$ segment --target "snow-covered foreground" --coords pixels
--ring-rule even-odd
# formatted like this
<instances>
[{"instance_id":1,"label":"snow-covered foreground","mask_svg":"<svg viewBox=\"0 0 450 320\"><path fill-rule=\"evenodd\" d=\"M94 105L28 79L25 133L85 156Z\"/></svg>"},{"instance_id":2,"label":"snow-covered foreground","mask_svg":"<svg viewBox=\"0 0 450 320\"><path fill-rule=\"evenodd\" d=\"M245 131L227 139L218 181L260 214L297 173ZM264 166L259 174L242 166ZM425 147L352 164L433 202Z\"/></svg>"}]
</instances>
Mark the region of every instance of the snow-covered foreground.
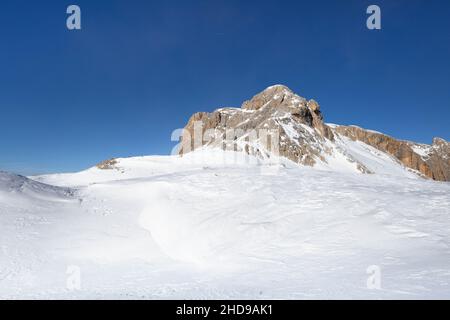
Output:
<instances>
[{"instance_id":1,"label":"snow-covered foreground","mask_svg":"<svg viewBox=\"0 0 450 320\"><path fill-rule=\"evenodd\" d=\"M368 175L300 167L286 163L275 165L250 163L236 164L222 160L225 153L208 151L191 154L184 157L149 157L121 159L114 170L90 169L80 173L33 177L35 181L0 172L0 298L85 298L89 299L234 298L244 299L379 298L450 298L450 184L428 181L412 176L386 174ZM367 287L368 269L380 271L381 289L371 289ZM72 290L70 284L79 272L80 290Z\"/></svg>"}]
</instances>

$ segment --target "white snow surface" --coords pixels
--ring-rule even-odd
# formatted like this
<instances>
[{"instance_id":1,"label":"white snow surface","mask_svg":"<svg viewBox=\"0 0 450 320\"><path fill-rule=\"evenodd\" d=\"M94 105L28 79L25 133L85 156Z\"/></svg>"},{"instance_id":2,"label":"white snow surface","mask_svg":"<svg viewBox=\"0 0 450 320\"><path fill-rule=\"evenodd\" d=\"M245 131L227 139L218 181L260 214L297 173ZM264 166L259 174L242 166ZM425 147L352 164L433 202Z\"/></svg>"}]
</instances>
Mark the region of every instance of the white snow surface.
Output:
<instances>
[{"instance_id":1,"label":"white snow surface","mask_svg":"<svg viewBox=\"0 0 450 320\"><path fill-rule=\"evenodd\" d=\"M335 153L336 160L321 168L300 167L284 160L274 164L230 152L203 150L183 156L158 156L119 159L115 169L103 170L92 168L79 173L50 175L28 178L0 172L0 298L7 299L272 299L415 299L450 299L450 184L422 179L408 172L387 155L365 145L342 138L337 145L346 145ZM360 159L378 174L361 174L352 168L336 170L343 162L338 159L349 156ZM380 289L368 289L367 284L370 266L380 269ZM73 279L73 270L79 270L79 289L69 285Z\"/></svg>"},{"instance_id":2,"label":"white snow surface","mask_svg":"<svg viewBox=\"0 0 450 320\"><path fill-rule=\"evenodd\" d=\"M369 145L359 141L354 141L344 136L340 135L335 132L335 143L328 143L330 148L333 150L332 154L326 157L327 164L318 163L319 167L329 168L330 170L348 172L358 172L357 163L361 163L372 173L381 175L407 177L413 179L421 179L419 173L405 166L394 157Z\"/></svg>"},{"instance_id":3,"label":"white snow surface","mask_svg":"<svg viewBox=\"0 0 450 320\"><path fill-rule=\"evenodd\" d=\"M432 146L420 144L411 144L411 147L415 153L416 153L422 157L422 159L428 159L432 150Z\"/></svg>"}]
</instances>

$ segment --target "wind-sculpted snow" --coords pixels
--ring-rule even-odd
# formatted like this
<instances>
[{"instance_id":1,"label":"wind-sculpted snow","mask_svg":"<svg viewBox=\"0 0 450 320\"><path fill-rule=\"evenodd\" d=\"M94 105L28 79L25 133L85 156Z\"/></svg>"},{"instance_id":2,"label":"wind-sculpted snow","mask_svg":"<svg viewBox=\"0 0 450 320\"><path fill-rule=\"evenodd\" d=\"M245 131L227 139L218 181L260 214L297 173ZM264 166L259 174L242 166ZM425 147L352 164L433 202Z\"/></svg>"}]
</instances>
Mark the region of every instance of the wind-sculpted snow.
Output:
<instances>
[{"instance_id":1,"label":"wind-sculpted snow","mask_svg":"<svg viewBox=\"0 0 450 320\"><path fill-rule=\"evenodd\" d=\"M7 193L11 194L27 196L32 198L51 199L51 200L68 198L73 196L74 191L69 188L56 187L42 183L37 182L29 179L23 176L17 175L12 174L0 171L0 193Z\"/></svg>"},{"instance_id":2,"label":"wind-sculpted snow","mask_svg":"<svg viewBox=\"0 0 450 320\"><path fill-rule=\"evenodd\" d=\"M149 157L118 159L114 169L108 170L90 169L80 173L34 177L42 183L52 183L62 186L78 186L71 201L29 199L26 203L13 201L14 192L5 191L22 184L2 177L0 199L0 298L118 298L122 299L197 298L254 298L258 299L361 298L447 298L450 294L450 184L405 176L388 169L377 175L363 175L353 172L301 167L284 160L274 164L250 157L245 160L235 153L203 150L181 157ZM373 265L380 270L381 289L367 289L368 270ZM80 290L71 290L66 286L73 266L80 274ZM369 156L362 144L351 147L352 156ZM367 162L375 169L380 158L375 156Z\"/></svg>"}]
</instances>

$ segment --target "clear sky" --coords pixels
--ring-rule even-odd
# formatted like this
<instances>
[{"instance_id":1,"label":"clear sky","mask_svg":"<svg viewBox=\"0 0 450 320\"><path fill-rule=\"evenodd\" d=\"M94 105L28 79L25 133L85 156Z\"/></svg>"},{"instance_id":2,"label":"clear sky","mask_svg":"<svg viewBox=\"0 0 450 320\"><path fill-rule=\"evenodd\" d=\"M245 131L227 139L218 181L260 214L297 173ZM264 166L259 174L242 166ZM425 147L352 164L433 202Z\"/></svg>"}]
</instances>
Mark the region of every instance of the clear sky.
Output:
<instances>
[{"instance_id":1,"label":"clear sky","mask_svg":"<svg viewBox=\"0 0 450 320\"><path fill-rule=\"evenodd\" d=\"M183 127L191 114L197 111L211 111L221 106L235 106L272 84L285 84L304 98L314 98L320 103L327 122L358 125L383 132L399 138L429 143L435 135L449 140L450 108L450 1L446 0L344 0L285 1L243 0L140 1L120 0L29 1L2 0L0 4L0 169L26 174L81 170L110 157L156 154L168 154L174 145L169 136L174 129ZM66 7L71 4L80 5L82 13L82 31L69 31L66 27ZM371 4L380 5L382 14L382 30L367 30L366 25L366 8Z\"/></svg>"}]
</instances>

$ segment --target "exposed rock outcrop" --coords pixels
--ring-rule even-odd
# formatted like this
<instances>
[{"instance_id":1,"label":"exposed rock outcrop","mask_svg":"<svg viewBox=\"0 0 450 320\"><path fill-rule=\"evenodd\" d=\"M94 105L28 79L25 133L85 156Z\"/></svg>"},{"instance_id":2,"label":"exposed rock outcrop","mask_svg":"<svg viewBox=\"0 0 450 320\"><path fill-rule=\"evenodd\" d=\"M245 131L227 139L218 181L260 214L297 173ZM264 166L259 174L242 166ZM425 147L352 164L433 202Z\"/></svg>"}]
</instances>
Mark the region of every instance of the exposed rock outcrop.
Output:
<instances>
[{"instance_id":1,"label":"exposed rock outcrop","mask_svg":"<svg viewBox=\"0 0 450 320\"><path fill-rule=\"evenodd\" d=\"M97 168L103 170L110 170L115 169L115 165L119 162L117 160L113 158L113 159L106 160L96 165Z\"/></svg>"},{"instance_id":2,"label":"exposed rock outcrop","mask_svg":"<svg viewBox=\"0 0 450 320\"><path fill-rule=\"evenodd\" d=\"M433 143L429 151L428 155L425 155L425 161L430 167L433 173L433 179L438 180L446 181L450 181L450 142L446 141L441 138L434 138Z\"/></svg>"}]
</instances>

